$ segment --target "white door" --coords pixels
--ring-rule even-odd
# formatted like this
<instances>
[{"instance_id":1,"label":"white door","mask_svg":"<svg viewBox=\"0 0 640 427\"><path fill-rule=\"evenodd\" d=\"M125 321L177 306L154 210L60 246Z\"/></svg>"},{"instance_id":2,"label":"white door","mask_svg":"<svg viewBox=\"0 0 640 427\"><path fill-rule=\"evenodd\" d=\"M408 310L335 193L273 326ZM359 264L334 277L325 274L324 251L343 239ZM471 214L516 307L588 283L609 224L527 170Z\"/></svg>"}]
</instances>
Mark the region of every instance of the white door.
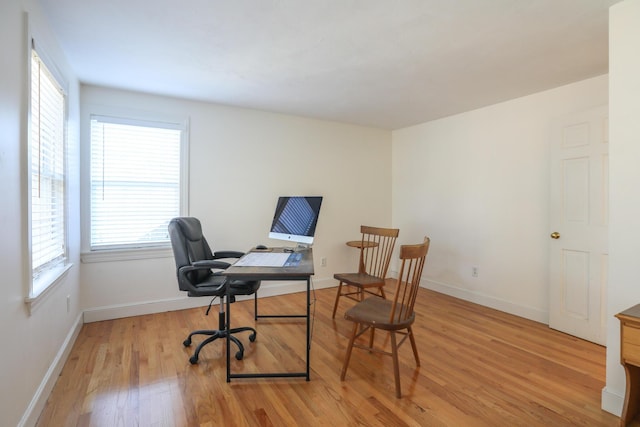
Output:
<instances>
[{"instance_id":1,"label":"white door","mask_svg":"<svg viewBox=\"0 0 640 427\"><path fill-rule=\"evenodd\" d=\"M606 341L605 313L608 259L608 106L603 106L591 110L562 117L552 123L551 155L550 246L550 282L549 327L603 345Z\"/></svg>"}]
</instances>

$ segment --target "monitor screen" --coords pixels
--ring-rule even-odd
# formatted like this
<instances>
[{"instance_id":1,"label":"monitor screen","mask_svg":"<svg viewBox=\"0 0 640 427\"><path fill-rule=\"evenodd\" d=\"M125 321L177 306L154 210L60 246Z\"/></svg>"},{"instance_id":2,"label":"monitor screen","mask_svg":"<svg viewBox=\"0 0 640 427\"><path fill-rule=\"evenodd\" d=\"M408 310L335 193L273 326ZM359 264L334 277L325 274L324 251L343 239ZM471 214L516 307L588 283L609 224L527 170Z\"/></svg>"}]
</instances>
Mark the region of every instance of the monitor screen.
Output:
<instances>
[{"instance_id":1,"label":"monitor screen","mask_svg":"<svg viewBox=\"0 0 640 427\"><path fill-rule=\"evenodd\" d=\"M309 197L299 196L294 196L284 197L279 197L273 219L269 235L269 238L289 241L306 244L312 244L314 239L315 232L322 200L322 196L313 196Z\"/></svg>"}]
</instances>

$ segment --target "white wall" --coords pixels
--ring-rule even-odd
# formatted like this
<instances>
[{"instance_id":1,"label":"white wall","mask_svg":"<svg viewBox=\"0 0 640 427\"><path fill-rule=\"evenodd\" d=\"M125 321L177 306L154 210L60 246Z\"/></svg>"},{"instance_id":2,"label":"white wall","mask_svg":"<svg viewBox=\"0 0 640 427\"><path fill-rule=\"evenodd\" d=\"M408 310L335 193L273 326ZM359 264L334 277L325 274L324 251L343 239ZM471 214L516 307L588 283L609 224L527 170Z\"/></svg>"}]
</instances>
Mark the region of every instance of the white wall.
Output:
<instances>
[{"instance_id":1,"label":"white wall","mask_svg":"<svg viewBox=\"0 0 640 427\"><path fill-rule=\"evenodd\" d=\"M314 282L317 287L334 286L333 272L350 271L357 262L356 251L345 246L345 241L359 237L359 225L364 224L391 226L391 132L376 129L257 111L88 86L82 86L83 147L88 145L88 131L85 126L88 115L97 110L120 108L190 118L190 214L201 219L205 235L214 249L246 250L257 244L282 245L280 241L270 241L267 236L278 195L320 195L324 198L314 244L315 271ZM202 299L189 299L178 291L172 255L167 258L82 264L82 304L87 310L85 320L95 320L209 302ZM272 283L264 283L260 292L261 296L288 291ZM327 257L327 268L320 267L319 259Z\"/></svg>"},{"instance_id":2,"label":"white wall","mask_svg":"<svg viewBox=\"0 0 640 427\"><path fill-rule=\"evenodd\" d=\"M64 351L81 324L79 301L79 183L78 146L79 124L79 86L48 28L36 1L3 0L0 5L0 55L2 62L0 70L0 177L2 200L0 204L0 222L2 229L0 243L0 270L1 274L0 323L0 426L33 425L55 381L65 357ZM38 303L31 316L23 299L28 295L28 263L26 241L26 178L25 169L26 125L27 61L29 57L24 11L29 11L29 25L39 44L69 82L69 147L70 257L74 265L60 284ZM67 313L67 294L71 300L70 309Z\"/></svg>"},{"instance_id":3,"label":"white wall","mask_svg":"<svg viewBox=\"0 0 640 427\"><path fill-rule=\"evenodd\" d=\"M607 76L601 76L551 90L393 132L393 224L401 229L400 239L404 243L419 242L424 234L432 238L425 276L427 286L438 291L548 324L549 164L550 121L555 117L608 103ZM472 266L478 266L478 278L472 277Z\"/></svg>"},{"instance_id":4,"label":"white wall","mask_svg":"<svg viewBox=\"0 0 640 427\"><path fill-rule=\"evenodd\" d=\"M609 62L610 74L610 235L609 243L610 251L608 302L607 347L607 381L603 396L603 408L620 415L625 388L625 375L620 363L620 324L614 315L640 302L640 284L638 267L640 256L640 192L638 188L640 181L640 57L640 0L627 0L610 8L610 58Z\"/></svg>"}]
</instances>

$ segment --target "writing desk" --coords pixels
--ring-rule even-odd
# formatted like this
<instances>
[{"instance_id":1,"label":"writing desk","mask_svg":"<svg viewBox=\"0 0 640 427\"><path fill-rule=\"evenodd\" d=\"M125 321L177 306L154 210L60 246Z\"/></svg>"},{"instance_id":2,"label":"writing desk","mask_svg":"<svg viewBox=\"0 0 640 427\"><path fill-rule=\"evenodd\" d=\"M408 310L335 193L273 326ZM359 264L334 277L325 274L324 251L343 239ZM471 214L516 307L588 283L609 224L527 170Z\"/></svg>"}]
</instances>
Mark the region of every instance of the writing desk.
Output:
<instances>
[{"instance_id":1,"label":"writing desk","mask_svg":"<svg viewBox=\"0 0 640 427\"><path fill-rule=\"evenodd\" d=\"M309 382L310 366L309 362L310 348L310 291L311 277L314 273L312 248L299 251L302 255L298 265L285 267L232 266L225 270L225 275L231 280L292 281L306 281L306 314L296 314L258 315L256 302L256 319L273 317L286 318L306 318L306 372L250 373L231 373L230 334L227 334L226 356L227 360L227 382L230 382L231 378L258 378L281 377L304 377ZM226 299L227 311L226 330L231 329L230 320L231 316L229 292ZM271 252L283 252L284 248L273 248Z\"/></svg>"},{"instance_id":2,"label":"writing desk","mask_svg":"<svg viewBox=\"0 0 640 427\"><path fill-rule=\"evenodd\" d=\"M620 331L621 336L620 343L620 360L625 370L626 380L626 387L624 404L619 426L626 426L631 424L637 416L640 408L640 303L614 316L619 319L621 324Z\"/></svg>"}]
</instances>

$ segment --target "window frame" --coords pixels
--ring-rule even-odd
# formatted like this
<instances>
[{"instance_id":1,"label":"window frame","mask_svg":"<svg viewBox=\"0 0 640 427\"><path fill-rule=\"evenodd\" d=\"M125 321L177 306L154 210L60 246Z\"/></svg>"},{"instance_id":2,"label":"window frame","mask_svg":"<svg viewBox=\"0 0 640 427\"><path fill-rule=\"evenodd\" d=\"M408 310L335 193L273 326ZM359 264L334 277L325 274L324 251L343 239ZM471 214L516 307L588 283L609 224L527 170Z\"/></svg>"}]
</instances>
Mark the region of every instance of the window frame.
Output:
<instances>
[{"instance_id":1,"label":"window frame","mask_svg":"<svg viewBox=\"0 0 640 427\"><path fill-rule=\"evenodd\" d=\"M48 55L45 47L44 49L28 31L28 47L26 51L26 69L27 73L26 94L26 151L25 155L26 195L25 206L27 217L25 228L27 245L26 245L28 289L24 302L28 304L30 313L37 303L59 284L72 266L69 255L69 157L68 125L69 115L69 84L54 62ZM62 128L62 166L63 170L62 177L63 206L62 211L62 236L64 248L62 255L55 263L53 258L50 265L34 274L33 261L33 244L32 240L33 220L32 186L33 178L32 160L33 132L33 117L32 112L33 102L33 88L32 69L33 55L37 57L38 62L42 65L63 97Z\"/></svg>"},{"instance_id":2,"label":"window frame","mask_svg":"<svg viewBox=\"0 0 640 427\"><path fill-rule=\"evenodd\" d=\"M81 214L82 222L81 262L86 263L162 258L173 257L170 242L150 246L136 247L91 248L91 122L94 117L113 118L118 121L144 126L153 123L159 123L179 127L181 132L180 145L180 151L179 216L188 216L189 200L189 147L190 133L188 117L179 117L174 115L134 110L112 106L87 104L82 119L82 133L85 142L82 157L82 210Z\"/></svg>"}]
</instances>

